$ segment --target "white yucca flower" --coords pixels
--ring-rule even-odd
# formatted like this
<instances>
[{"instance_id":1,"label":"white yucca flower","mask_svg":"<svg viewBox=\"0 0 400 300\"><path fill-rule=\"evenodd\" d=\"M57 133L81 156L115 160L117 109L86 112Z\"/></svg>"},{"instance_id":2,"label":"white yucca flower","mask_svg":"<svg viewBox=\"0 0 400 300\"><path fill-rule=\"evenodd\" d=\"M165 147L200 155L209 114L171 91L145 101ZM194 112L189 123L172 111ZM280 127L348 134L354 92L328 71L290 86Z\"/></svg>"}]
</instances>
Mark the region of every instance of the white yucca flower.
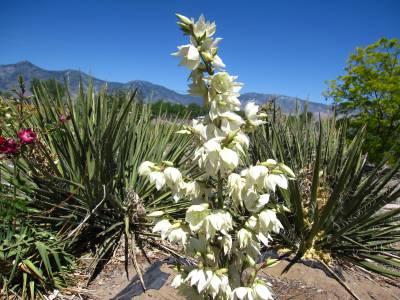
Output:
<instances>
[{"instance_id":1,"label":"white yucca flower","mask_svg":"<svg viewBox=\"0 0 400 300\"><path fill-rule=\"evenodd\" d=\"M212 299L217 299L222 298L223 300L224 296L226 296L230 295L231 291L231 289L229 283L229 278L225 275L224 274L220 275L215 272L214 272L209 285L208 286L207 290L210 295L211 295Z\"/></svg>"},{"instance_id":2,"label":"white yucca flower","mask_svg":"<svg viewBox=\"0 0 400 300\"><path fill-rule=\"evenodd\" d=\"M155 225L152 230L153 233L160 233L162 239L166 239L167 238L167 234L172 225L167 219L161 219L163 220L159 220Z\"/></svg>"},{"instance_id":3,"label":"white yucca flower","mask_svg":"<svg viewBox=\"0 0 400 300\"><path fill-rule=\"evenodd\" d=\"M181 274L178 274L173 280L171 284L171 286L175 288L179 288L184 282L184 280Z\"/></svg>"},{"instance_id":4,"label":"white yucca flower","mask_svg":"<svg viewBox=\"0 0 400 300\"><path fill-rule=\"evenodd\" d=\"M278 233L283 227L281 223L278 219L275 212L273 210L269 209L264 209L266 210L261 211L259 215L259 221L261 232L265 233L269 232L273 232Z\"/></svg>"},{"instance_id":5,"label":"white yucca flower","mask_svg":"<svg viewBox=\"0 0 400 300\"><path fill-rule=\"evenodd\" d=\"M241 228L237 233L237 241L238 239L240 249L242 249L246 248L250 244L253 239L253 234L248 230L244 228Z\"/></svg>"},{"instance_id":6,"label":"white yucca flower","mask_svg":"<svg viewBox=\"0 0 400 300\"><path fill-rule=\"evenodd\" d=\"M196 96L207 97L208 90L204 79L203 72L200 70L196 69L191 72L190 76L191 82L189 85L189 91L188 89L189 94Z\"/></svg>"},{"instance_id":7,"label":"white yucca flower","mask_svg":"<svg viewBox=\"0 0 400 300\"><path fill-rule=\"evenodd\" d=\"M233 228L232 216L229 212L222 210L212 210L206 217L203 221L201 229L203 233L204 232L206 239L211 239L215 236L217 232L227 235L229 231Z\"/></svg>"},{"instance_id":8,"label":"white yucca flower","mask_svg":"<svg viewBox=\"0 0 400 300\"><path fill-rule=\"evenodd\" d=\"M221 121L221 130L226 134L228 134L239 129L241 125L245 123L243 119L237 114L233 112L229 111L224 113L223 113L219 116Z\"/></svg>"},{"instance_id":9,"label":"white yucca flower","mask_svg":"<svg viewBox=\"0 0 400 300\"><path fill-rule=\"evenodd\" d=\"M241 195L245 208L251 212L255 212L256 211L258 206L258 202L259 196L256 190L252 187L250 188L244 188L242 191L242 197Z\"/></svg>"},{"instance_id":10,"label":"white yucca flower","mask_svg":"<svg viewBox=\"0 0 400 300\"><path fill-rule=\"evenodd\" d=\"M171 226L171 227L167 232L167 237L169 241L169 242L174 243L183 244L181 245L186 246L188 240L189 234L189 233L188 229L180 224L176 225L175 224Z\"/></svg>"},{"instance_id":11,"label":"white yucca flower","mask_svg":"<svg viewBox=\"0 0 400 300\"><path fill-rule=\"evenodd\" d=\"M152 170L155 166L155 164L149 161L144 161L139 167L138 172L140 176L149 176L149 175L152 171Z\"/></svg>"},{"instance_id":12,"label":"white yucca flower","mask_svg":"<svg viewBox=\"0 0 400 300\"><path fill-rule=\"evenodd\" d=\"M231 76L225 72L220 72L208 78L207 83L209 87L208 92L208 100L210 103L210 108L209 115L212 121L213 120L230 111L236 111L240 110L239 92L243 84L235 82L236 76Z\"/></svg>"},{"instance_id":13,"label":"white yucca flower","mask_svg":"<svg viewBox=\"0 0 400 300\"><path fill-rule=\"evenodd\" d=\"M258 114L259 106L254 103L256 102L249 101L245 106L244 111L247 119L250 125L254 126L258 126L263 124L266 122L258 118L261 116Z\"/></svg>"},{"instance_id":14,"label":"white yucca flower","mask_svg":"<svg viewBox=\"0 0 400 300\"><path fill-rule=\"evenodd\" d=\"M272 294L269 288L263 283L255 283L251 288L249 287L239 287L233 290L232 294L231 295L231 300L271 300L273 299Z\"/></svg>"},{"instance_id":15,"label":"white yucca flower","mask_svg":"<svg viewBox=\"0 0 400 300\"><path fill-rule=\"evenodd\" d=\"M204 16L202 15L201 15L198 20L198 21L194 23L193 28L194 35L198 38L202 38L204 36L208 37L212 37L215 34L216 30L216 26L215 22L212 22L206 21Z\"/></svg>"},{"instance_id":16,"label":"white yucca flower","mask_svg":"<svg viewBox=\"0 0 400 300\"><path fill-rule=\"evenodd\" d=\"M231 196L237 206L241 206L242 204L242 189L244 188L245 184L245 179L240 176L240 175L235 173L231 173L228 177L227 186L229 192L229 196Z\"/></svg>"},{"instance_id":17,"label":"white yucca flower","mask_svg":"<svg viewBox=\"0 0 400 300\"><path fill-rule=\"evenodd\" d=\"M288 182L286 177L282 174L270 174L264 178L264 187L267 189L273 191L271 192L275 192L277 186L281 188L286 189L288 188Z\"/></svg>"},{"instance_id":18,"label":"white yucca flower","mask_svg":"<svg viewBox=\"0 0 400 300\"><path fill-rule=\"evenodd\" d=\"M241 90L242 84L235 81L237 77L229 75L227 72L219 72L214 75L210 76L209 81L208 79L209 87L209 91L211 94L213 96L217 94L233 93L237 93ZM214 97L210 97L211 99Z\"/></svg>"},{"instance_id":19,"label":"white yucca flower","mask_svg":"<svg viewBox=\"0 0 400 300\"><path fill-rule=\"evenodd\" d=\"M209 285L212 278L213 272L210 270L199 269L195 268L196 269L191 270L188 275L185 279L185 282L187 282L192 286L196 286L197 288L198 293L200 293L204 291L208 286Z\"/></svg>"},{"instance_id":20,"label":"white yucca flower","mask_svg":"<svg viewBox=\"0 0 400 300\"><path fill-rule=\"evenodd\" d=\"M220 158L221 162L221 170L222 172L231 171L235 169L238 166L239 162L239 157L237 153L231 149L224 147L219 153Z\"/></svg>"},{"instance_id":21,"label":"white yucca flower","mask_svg":"<svg viewBox=\"0 0 400 300\"><path fill-rule=\"evenodd\" d=\"M255 300L259 299L260 300L271 300L273 299L271 290L269 288L264 282L260 281L253 285L253 297Z\"/></svg>"},{"instance_id":22,"label":"white yucca flower","mask_svg":"<svg viewBox=\"0 0 400 300\"><path fill-rule=\"evenodd\" d=\"M196 205L193 205L188 208L186 212L185 220L189 225L190 229L195 232L199 231L203 225L203 223L205 219L210 213L210 209L208 209L208 204L200 204Z\"/></svg>"},{"instance_id":23,"label":"white yucca flower","mask_svg":"<svg viewBox=\"0 0 400 300\"><path fill-rule=\"evenodd\" d=\"M193 182L187 182L185 186L186 196L191 200L193 204L199 204L203 203L208 200L208 196L210 192L209 190L204 183L202 183L195 181L191 181Z\"/></svg>"},{"instance_id":24,"label":"white yucca flower","mask_svg":"<svg viewBox=\"0 0 400 300\"><path fill-rule=\"evenodd\" d=\"M165 179L167 184L171 186L175 185L181 182L182 178L182 176L181 172L177 169L173 167L167 167L166 169L165 167L164 173Z\"/></svg>"},{"instance_id":25,"label":"white yucca flower","mask_svg":"<svg viewBox=\"0 0 400 300\"><path fill-rule=\"evenodd\" d=\"M149 174L149 180L151 184L155 184L157 190L160 190L165 184L166 180L164 174L164 173L158 171L154 171Z\"/></svg>"},{"instance_id":26,"label":"white yucca flower","mask_svg":"<svg viewBox=\"0 0 400 300\"><path fill-rule=\"evenodd\" d=\"M250 166L247 170L247 171L243 173L246 177L246 182L248 186L256 185L261 188L264 184L264 179L265 177L268 173L269 172L267 167L261 165L257 165L255 166Z\"/></svg>"},{"instance_id":27,"label":"white yucca flower","mask_svg":"<svg viewBox=\"0 0 400 300\"><path fill-rule=\"evenodd\" d=\"M188 45L178 46L178 51L172 54L172 55L181 57L181 61L179 65L184 66L185 66L191 70L193 70L197 68L200 64L200 54L197 48L191 44L186 44Z\"/></svg>"},{"instance_id":28,"label":"white yucca flower","mask_svg":"<svg viewBox=\"0 0 400 300\"><path fill-rule=\"evenodd\" d=\"M212 64L215 68L219 69L223 69L225 66L225 65L222 60L218 55L214 55L216 56L213 56Z\"/></svg>"},{"instance_id":29,"label":"white yucca flower","mask_svg":"<svg viewBox=\"0 0 400 300\"><path fill-rule=\"evenodd\" d=\"M216 239L221 243L223 251L224 254L227 255L229 254L232 248L232 244L233 244L232 238L229 234L225 234L225 235L220 236Z\"/></svg>"},{"instance_id":30,"label":"white yucca flower","mask_svg":"<svg viewBox=\"0 0 400 300\"><path fill-rule=\"evenodd\" d=\"M249 147L250 142L248 136L244 134L241 132L237 132L234 137L232 142L231 143L231 148L239 153L244 156L246 155L246 152L245 152Z\"/></svg>"}]
</instances>

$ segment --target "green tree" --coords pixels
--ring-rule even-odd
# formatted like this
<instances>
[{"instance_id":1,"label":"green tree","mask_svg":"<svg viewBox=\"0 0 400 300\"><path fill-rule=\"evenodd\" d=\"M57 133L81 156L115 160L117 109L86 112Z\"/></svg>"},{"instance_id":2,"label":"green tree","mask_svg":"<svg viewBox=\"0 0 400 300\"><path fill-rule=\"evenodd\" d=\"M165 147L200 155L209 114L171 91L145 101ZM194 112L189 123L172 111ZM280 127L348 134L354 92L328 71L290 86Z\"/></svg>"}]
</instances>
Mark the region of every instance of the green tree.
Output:
<instances>
[{"instance_id":1,"label":"green tree","mask_svg":"<svg viewBox=\"0 0 400 300\"><path fill-rule=\"evenodd\" d=\"M166 114L168 117L189 118L194 118L199 116L203 116L207 113L206 108L195 103L191 103L186 106L182 104L178 103L174 103L162 100L152 103L152 112L156 115L160 113Z\"/></svg>"},{"instance_id":2,"label":"green tree","mask_svg":"<svg viewBox=\"0 0 400 300\"><path fill-rule=\"evenodd\" d=\"M334 100L338 112L344 114L349 118L350 124L349 134L353 137L357 129L365 125L368 133L364 148L369 154L370 160L376 162L386 157L393 161L400 156L400 65L399 61L400 51L399 40L382 38L375 43L364 48L357 48L355 53L351 54L345 68L346 74L338 77L338 79L329 82L329 87L325 95Z\"/></svg>"}]
</instances>

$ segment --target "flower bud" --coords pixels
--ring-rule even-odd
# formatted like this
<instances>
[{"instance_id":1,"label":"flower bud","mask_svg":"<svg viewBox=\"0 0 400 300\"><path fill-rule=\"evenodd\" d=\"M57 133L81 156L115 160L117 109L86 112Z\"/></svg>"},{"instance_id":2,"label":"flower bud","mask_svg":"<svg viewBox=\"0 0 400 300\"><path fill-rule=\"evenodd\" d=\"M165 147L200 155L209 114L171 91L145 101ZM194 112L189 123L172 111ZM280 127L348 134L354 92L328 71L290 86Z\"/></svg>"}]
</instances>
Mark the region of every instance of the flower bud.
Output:
<instances>
[{"instance_id":1,"label":"flower bud","mask_svg":"<svg viewBox=\"0 0 400 300\"><path fill-rule=\"evenodd\" d=\"M179 22L176 23L180 26L180 28L186 32L186 30L189 34L190 32L190 27L187 25L183 23Z\"/></svg>"},{"instance_id":2,"label":"flower bud","mask_svg":"<svg viewBox=\"0 0 400 300\"><path fill-rule=\"evenodd\" d=\"M165 160L166 161L163 161L161 162L167 166L172 167L174 166L173 162Z\"/></svg>"},{"instance_id":3,"label":"flower bud","mask_svg":"<svg viewBox=\"0 0 400 300\"><path fill-rule=\"evenodd\" d=\"M201 52L201 54L202 56L206 62L209 62L213 60L213 57L210 55L211 54L205 51Z\"/></svg>"},{"instance_id":4,"label":"flower bud","mask_svg":"<svg viewBox=\"0 0 400 300\"><path fill-rule=\"evenodd\" d=\"M183 129L176 132L178 134L191 134L191 131L186 129Z\"/></svg>"},{"instance_id":5,"label":"flower bud","mask_svg":"<svg viewBox=\"0 0 400 300\"><path fill-rule=\"evenodd\" d=\"M279 261L278 259L268 258L264 261L265 268L266 267L272 267L276 265L276 264L280 262Z\"/></svg>"},{"instance_id":6,"label":"flower bud","mask_svg":"<svg viewBox=\"0 0 400 300\"><path fill-rule=\"evenodd\" d=\"M175 16L176 14L176 16L183 24L188 25L192 24L192 21L188 18L187 17L176 13Z\"/></svg>"},{"instance_id":7,"label":"flower bud","mask_svg":"<svg viewBox=\"0 0 400 300\"><path fill-rule=\"evenodd\" d=\"M160 217L160 216L164 215L165 212L163 211L155 211L150 213L146 216L151 217Z\"/></svg>"},{"instance_id":8,"label":"flower bud","mask_svg":"<svg viewBox=\"0 0 400 300\"><path fill-rule=\"evenodd\" d=\"M215 273L218 275L222 275L227 273L228 271L228 269L226 268L220 268L222 269L218 269Z\"/></svg>"},{"instance_id":9,"label":"flower bud","mask_svg":"<svg viewBox=\"0 0 400 300\"><path fill-rule=\"evenodd\" d=\"M265 166L268 167L273 167L277 165L277 162L275 160L271 159L268 159L264 162L260 163L260 164Z\"/></svg>"},{"instance_id":10,"label":"flower bud","mask_svg":"<svg viewBox=\"0 0 400 300\"><path fill-rule=\"evenodd\" d=\"M282 170L278 169L273 169L271 172L271 174L284 174L284 172Z\"/></svg>"},{"instance_id":11,"label":"flower bud","mask_svg":"<svg viewBox=\"0 0 400 300\"><path fill-rule=\"evenodd\" d=\"M284 164L280 163L279 166L282 171L288 175L293 178L295 178L295 174L294 173L289 167Z\"/></svg>"},{"instance_id":12,"label":"flower bud","mask_svg":"<svg viewBox=\"0 0 400 300\"><path fill-rule=\"evenodd\" d=\"M210 261L215 262L215 255L212 253L207 253L206 258Z\"/></svg>"}]
</instances>

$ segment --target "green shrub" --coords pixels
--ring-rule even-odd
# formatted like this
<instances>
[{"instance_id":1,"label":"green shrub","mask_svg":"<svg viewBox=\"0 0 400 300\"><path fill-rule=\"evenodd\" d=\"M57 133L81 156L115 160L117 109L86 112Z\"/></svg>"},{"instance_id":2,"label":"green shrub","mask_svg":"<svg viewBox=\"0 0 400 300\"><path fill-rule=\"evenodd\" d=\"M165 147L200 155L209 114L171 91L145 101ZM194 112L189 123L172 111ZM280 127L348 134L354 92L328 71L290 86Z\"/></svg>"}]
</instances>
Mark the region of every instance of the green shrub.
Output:
<instances>
[{"instance_id":1,"label":"green shrub","mask_svg":"<svg viewBox=\"0 0 400 300\"><path fill-rule=\"evenodd\" d=\"M92 265L93 278L101 268L118 245L121 239L125 242L126 256L131 251L131 257L135 257L136 246L141 247L142 240L147 238L147 222L144 216L153 210L167 207L171 212L178 211L187 204L183 202L176 204L171 198L169 193L156 193L154 186L146 184L145 180L138 178L137 170L140 163L145 160L167 160L181 166L185 163L185 155L191 146L190 138L173 134L180 128L179 124L152 117L150 106L137 104L134 92L124 98L114 98L107 95L105 89L98 93L94 92L91 85L85 93L81 88L74 101L66 88L66 105L60 97L53 98L49 96L47 88L40 84L34 87L33 107L35 112L22 123L25 128L33 128L38 134L39 139L31 153L24 153L18 161L19 179L13 179L13 168L5 164L1 165L5 180L10 184L17 187L18 193L28 198L31 206L42 211L31 218L50 223L53 229L58 230L68 244L68 249L76 254L91 249L95 251L95 259Z\"/></svg>"},{"instance_id":2,"label":"green shrub","mask_svg":"<svg viewBox=\"0 0 400 300\"><path fill-rule=\"evenodd\" d=\"M74 261L71 255L66 252L61 241L55 235L48 231L34 228L29 224L19 225L13 224L0 224L0 285L1 289L0 296L2 294L13 299L19 299L19 297L33 299L44 298L55 289L60 289L66 286L68 279L68 274L72 267Z\"/></svg>"},{"instance_id":3,"label":"green shrub","mask_svg":"<svg viewBox=\"0 0 400 300\"><path fill-rule=\"evenodd\" d=\"M399 170L400 160L392 169L384 168L383 162L371 170L367 170L367 156L362 153L366 133L364 129L359 131L349 145L346 141L346 123L338 124L335 119L328 119L317 122L299 115L266 126L255 133L252 140L252 159L261 161L272 156L290 166L298 178L290 182L288 191L280 190L282 199L290 209L291 213L281 215L285 230L279 237L281 245L296 253L296 258L309 257L329 261L332 257L345 260L388 276L400 276L398 249L393 245L400 241L400 208L387 211L381 210L384 206L395 201L400 195L399 185L389 186L388 183Z\"/></svg>"}]
</instances>

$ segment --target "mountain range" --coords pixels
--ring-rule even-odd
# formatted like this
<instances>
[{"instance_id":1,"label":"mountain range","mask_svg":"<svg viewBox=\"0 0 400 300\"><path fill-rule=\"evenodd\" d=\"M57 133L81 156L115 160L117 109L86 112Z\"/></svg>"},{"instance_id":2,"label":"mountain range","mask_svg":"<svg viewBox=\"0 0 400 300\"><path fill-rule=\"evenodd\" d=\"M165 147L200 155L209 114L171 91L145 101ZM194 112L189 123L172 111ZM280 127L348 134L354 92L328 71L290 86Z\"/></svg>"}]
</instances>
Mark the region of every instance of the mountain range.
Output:
<instances>
[{"instance_id":1,"label":"mountain range","mask_svg":"<svg viewBox=\"0 0 400 300\"><path fill-rule=\"evenodd\" d=\"M35 65L28 61L23 61L13 64L0 65L0 90L5 91L11 90L16 85L19 74L23 76L29 89L31 80L35 78L42 80L55 79L63 83L66 78L72 92L77 91L80 80L82 80L84 86L87 86L91 80L95 90L99 90L103 86L107 84L109 90L122 89L138 89L139 96L143 99L147 99L152 101L163 100L182 104L186 105L192 103L202 104L202 99L186 94L178 93L163 86L151 83L147 81L135 80L124 83L116 82L107 82L89 75L81 71L69 69L58 71L52 71L43 69ZM283 95L256 93L244 93L240 96L241 102L254 101L260 105L274 98L277 104L285 114L295 111L296 105L301 108L307 105L309 111L314 113L329 114L330 106L325 104L305 100Z\"/></svg>"}]
</instances>

